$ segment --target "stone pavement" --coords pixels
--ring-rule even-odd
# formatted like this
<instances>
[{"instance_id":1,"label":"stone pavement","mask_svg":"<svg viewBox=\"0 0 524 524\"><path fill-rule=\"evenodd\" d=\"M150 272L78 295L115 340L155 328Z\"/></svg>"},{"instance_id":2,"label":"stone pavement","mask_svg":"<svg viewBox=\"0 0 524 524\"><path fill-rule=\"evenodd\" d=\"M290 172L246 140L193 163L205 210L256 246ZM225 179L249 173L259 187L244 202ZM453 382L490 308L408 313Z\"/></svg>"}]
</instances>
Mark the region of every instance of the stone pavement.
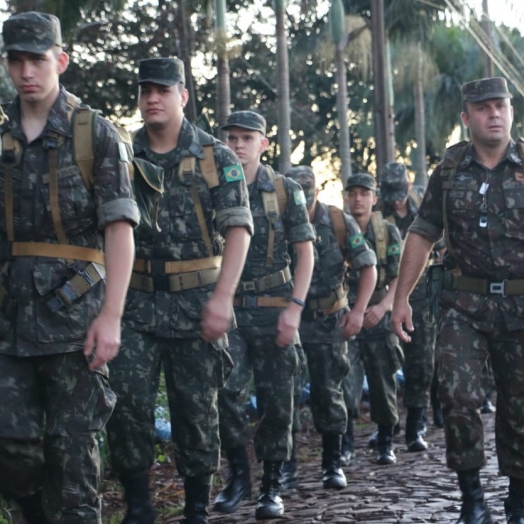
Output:
<instances>
[{"instance_id":1,"label":"stone pavement","mask_svg":"<svg viewBox=\"0 0 524 524\"><path fill-rule=\"evenodd\" d=\"M345 470L349 485L343 491L324 491L321 486L320 463L320 441L314 433L299 436L298 457L299 461L300 487L284 494L286 513L282 519L264 521L270 524L288 522L306 524L330 523L335 524L364 523L368 524L433 523L447 524L457 522L460 506L460 493L457 486L455 474L446 468L443 435L443 431L429 424L427 439L431 447L424 453L406 453L403 432L395 438L397 464L390 466L378 466L374 462L376 452L367 448L367 440L374 427L368 425L356 427L356 458ZM507 487L507 479L498 475L494 436L494 414L482 415L485 425L487 465L482 471L481 477L494 522L498 524L504 523L503 502ZM250 524L255 522L254 513L260 468L255 466L252 500L245 501L235 515L222 515L212 512L210 519L211 524ZM218 491L219 487L215 487L214 494ZM306 441L310 445L305 448Z\"/></svg>"}]
</instances>

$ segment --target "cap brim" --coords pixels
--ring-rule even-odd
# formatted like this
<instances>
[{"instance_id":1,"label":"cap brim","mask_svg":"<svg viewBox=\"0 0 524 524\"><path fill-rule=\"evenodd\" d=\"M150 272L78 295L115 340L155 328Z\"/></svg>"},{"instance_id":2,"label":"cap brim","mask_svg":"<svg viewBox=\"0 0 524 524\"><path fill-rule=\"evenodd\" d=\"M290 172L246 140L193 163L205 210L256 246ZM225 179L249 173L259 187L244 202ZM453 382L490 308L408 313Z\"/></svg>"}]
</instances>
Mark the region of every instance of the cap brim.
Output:
<instances>
[{"instance_id":1,"label":"cap brim","mask_svg":"<svg viewBox=\"0 0 524 524\"><path fill-rule=\"evenodd\" d=\"M226 124L220 127L221 130L227 130L235 127L248 130L257 131L263 134L265 133L259 128L253 127L248 125L238 124L234 123L236 124Z\"/></svg>"},{"instance_id":2,"label":"cap brim","mask_svg":"<svg viewBox=\"0 0 524 524\"><path fill-rule=\"evenodd\" d=\"M350 185L346 185L345 190L347 191L352 188L356 187L360 187L374 191L378 190L377 189L375 185L375 187L370 187L369 185L357 184L352 184Z\"/></svg>"},{"instance_id":3,"label":"cap brim","mask_svg":"<svg viewBox=\"0 0 524 524\"><path fill-rule=\"evenodd\" d=\"M488 95L483 95L475 97L468 97L464 100L467 102L471 102L474 103L483 101L487 100L496 99L509 98L510 100L514 96L510 93L501 92L503 93L491 93Z\"/></svg>"},{"instance_id":4,"label":"cap brim","mask_svg":"<svg viewBox=\"0 0 524 524\"><path fill-rule=\"evenodd\" d=\"M383 200L390 203L403 200L408 196L408 191L407 189L405 190L400 190L388 193L389 192L384 192L384 190L381 191L381 196Z\"/></svg>"},{"instance_id":5,"label":"cap brim","mask_svg":"<svg viewBox=\"0 0 524 524\"><path fill-rule=\"evenodd\" d=\"M14 43L10 45L4 45L3 50L5 52L13 51L26 52L36 54L44 54L56 44L52 44L48 46L42 45L37 45L29 43Z\"/></svg>"},{"instance_id":6,"label":"cap brim","mask_svg":"<svg viewBox=\"0 0 524 524\"><path fill-rule=\"evenodd\" d=\"M148 79L139 79L136 83L139 85L147 83L155 84L165 86L167 87L178 84L178 83L182 83L182 80L174 80L176 81L169 80L150 78L146 78Z\"/></svg>"}]
</instances>

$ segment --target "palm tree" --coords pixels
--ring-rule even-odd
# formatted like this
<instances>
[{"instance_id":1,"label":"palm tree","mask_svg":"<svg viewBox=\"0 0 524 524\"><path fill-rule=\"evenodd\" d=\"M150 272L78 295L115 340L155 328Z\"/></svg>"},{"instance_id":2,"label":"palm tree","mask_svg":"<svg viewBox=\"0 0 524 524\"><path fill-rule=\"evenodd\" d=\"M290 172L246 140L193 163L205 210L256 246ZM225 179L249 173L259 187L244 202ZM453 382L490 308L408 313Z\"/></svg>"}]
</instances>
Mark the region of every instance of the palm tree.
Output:
<instances>
[{"instance_id":1,"label":"palm tree","mask_svg":"<svg viewBox=\"0 0 524 524\"><path fill-rule=\"evenodd\" d=\"M217 65L218 74L217 95L217 113L219 128L226 123L227 118L230 112L230 75L228 54L227 45L227 34L225 18L226 9L225 8L225 0L215 0L216 18L216 39ZM220 130L220 136L223 141L226 133Z\"/></svg>"}]
</instances>

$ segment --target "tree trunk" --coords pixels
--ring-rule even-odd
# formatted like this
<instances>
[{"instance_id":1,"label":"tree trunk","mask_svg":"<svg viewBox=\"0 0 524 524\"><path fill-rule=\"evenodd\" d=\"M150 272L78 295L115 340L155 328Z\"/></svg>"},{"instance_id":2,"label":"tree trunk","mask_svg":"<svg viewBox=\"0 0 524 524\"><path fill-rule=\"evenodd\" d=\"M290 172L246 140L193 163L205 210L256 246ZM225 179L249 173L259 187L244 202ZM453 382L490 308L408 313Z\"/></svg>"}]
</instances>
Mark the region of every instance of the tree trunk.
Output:
<instances>
[{"instance_id":1,"label":"tree trunk","mask_svg":"<svg viewBox=\"0 0 524 524\"><path fill-rule=\"evenodd\" d=\"M347 82L345 62L343 56L340 43L335 43L336 78L338 87L337 90L337 109L339 125L339 152L341 160L341 176L344 189L348 178L351 175L351 165L350 138L347 114L348 109L347 98Z\"/></svg>"},{"instance_id":2,"label":"tree trunk","mask_svg":"<svg viewBox=\"0 0 524 524\"><path fill-rule=\"evenodd\" d=\"M278 105L278 130L279 158L279 171L283 173L287 172L291 166L290 110L289 77L288 55L287 40L284 21L285 7L285 1L275 2L276 24L277 52L277 72L278 76L277 83Z\"/></svg>"},{"instance_id":3,"label":"tree trunk","mask_svg":"<svg viewBox=\"0 0 524 524\"><path fill-rule=\"evenodd\" d=\"M417 78L413 88L415 116L414 114L415 130L415 137L417 145L416 156L416 170L415 184L426 187L428 179L427 176L426 151L425 118L424 91L422 77L423 57L419 47L417 74Z\"/></svg>"},{"instance_id":4,"label":"tree trunk","mask_svg":"<svg viewBox=\"0 0 524 524\"><path fill-rule=\"evenodd\" d=\"M217 61L218 76L217 93L217 117L219 126L219 138L225 142L227 132L220 129L225 124L230 113L231 98L230 95L230 74L227 44L227 32L225 18L225 0L215 0L216 10L216 39Z\"/></svg>"},{"instance_id":5,"label":"tree trunk","mask_svg":"<svg viewBox=\"0 0 524 524\"><path fill-rule=\"evenodd\" d=\"M493 43L491 27L491 22L489 17L488 4L488 0L483 0L482 9L482 26L486 34L487 38L486 45L487 43L488 48L493 49ZM494 65L492 60L490 56L484 51L482 53L484 57L484 77L494 77Z\"/></svg>"}]
</instances>

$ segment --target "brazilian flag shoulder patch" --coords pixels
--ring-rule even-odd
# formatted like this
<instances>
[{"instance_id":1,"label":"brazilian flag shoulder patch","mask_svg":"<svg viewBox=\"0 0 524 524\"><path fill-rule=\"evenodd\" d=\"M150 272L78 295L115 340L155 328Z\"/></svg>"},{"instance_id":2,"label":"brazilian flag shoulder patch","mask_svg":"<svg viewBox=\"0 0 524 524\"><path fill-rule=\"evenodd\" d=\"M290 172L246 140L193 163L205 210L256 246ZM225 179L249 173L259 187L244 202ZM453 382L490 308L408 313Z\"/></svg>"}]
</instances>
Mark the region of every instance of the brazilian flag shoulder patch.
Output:
<instances>
[{"instance_id":1,"label":"brazilian flag shoulder patch","mask_svg":"<svg viewBox=\"0 0 524 524\"><path fill-rule=\"evenodd\" d=\"M227 182L234 182L244 180L244 174L242 166L239 164L228 166L229 167L224 167L223 170L224 175Z\"/></svg>"},{"instance_id":2,"label":"brazilian flag shoulder patch","mask_svg":"<svg viewBox=\"0 0 524 524\"><path fill-rule=\"evenodd\" d=\"M389 256L391 255L392 256L400 254L401 250L400 245L397 243L393 244L391 244L387 246L387 255Z\"/></svg>"},{"instance_id":3,"label":"brazilian flag shoulder patch","mask_svg":"<svg viewBox=\"0 0 524 524\"><path fill-rule=\"evenodd\" d=\"M360 232L356 234L349 237L349 241L351 246L351 248L357 248L364 244L365 240L362 232Z\"/></svg>"},{"instance_id":4,"label":"brazilian flag shoulder patch","mask_svg":"<svg viewBox=\"0 0 524 524\"><path fill-rule=\"evenodd\" d=\"M306 200L304 192L301 188L300 190L295 190L294 193L294 201L296 205L306 205Z\"/></svg>"}]
</instances>

